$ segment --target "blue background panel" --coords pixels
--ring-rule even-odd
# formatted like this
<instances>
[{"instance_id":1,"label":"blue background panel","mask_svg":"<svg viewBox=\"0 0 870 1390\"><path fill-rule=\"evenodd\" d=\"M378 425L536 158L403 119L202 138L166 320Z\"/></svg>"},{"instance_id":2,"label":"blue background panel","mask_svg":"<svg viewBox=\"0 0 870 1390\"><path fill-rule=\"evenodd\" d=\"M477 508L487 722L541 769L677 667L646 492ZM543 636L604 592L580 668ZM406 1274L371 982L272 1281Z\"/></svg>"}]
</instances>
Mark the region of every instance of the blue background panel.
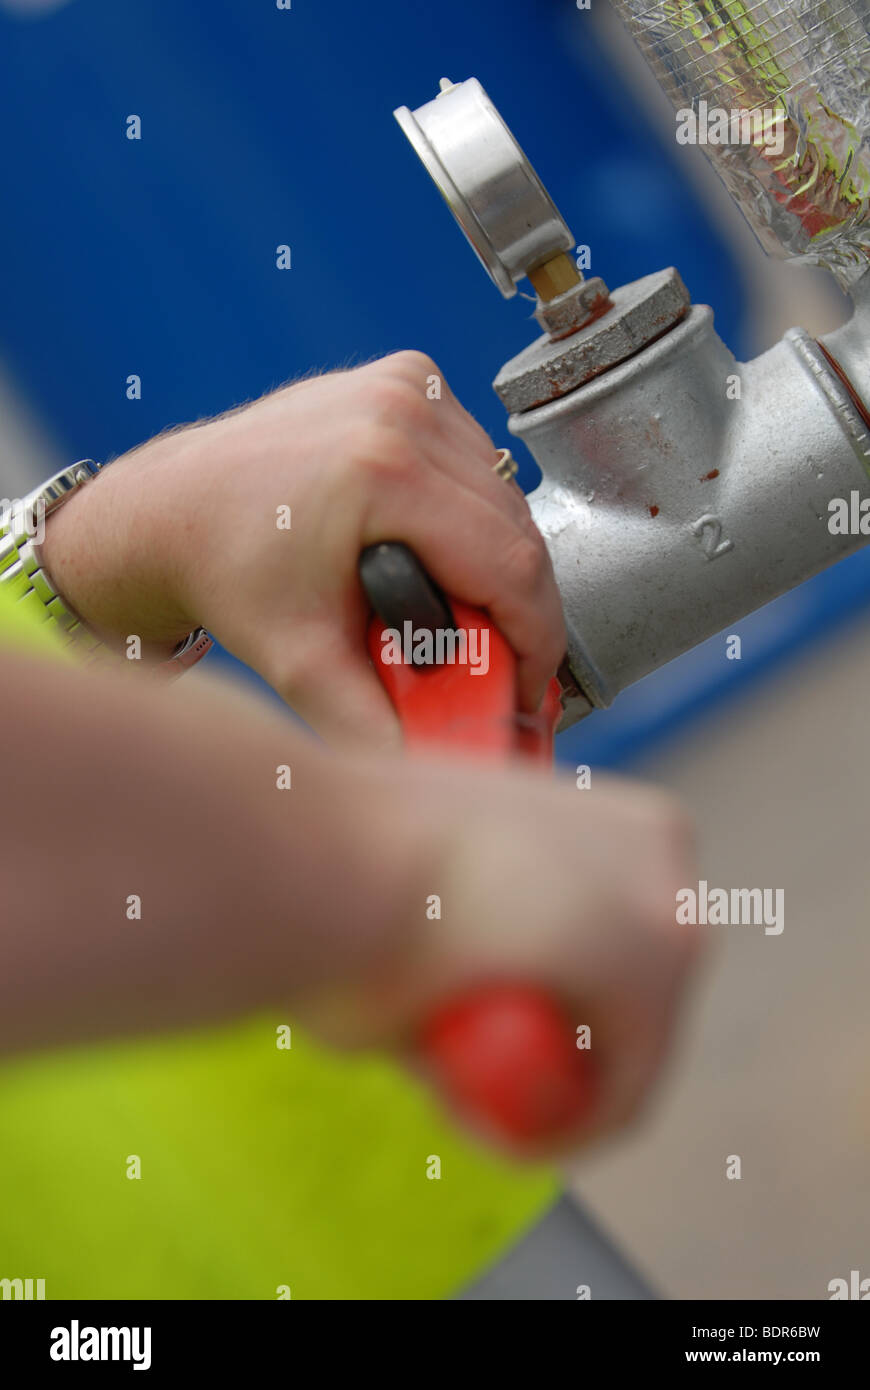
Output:
<instances>
[{"instance_id":1,"label":"blue background panel","mask_svg":"<svg viewBox=\"0 0 870 1390\"><path fill-rule=\"evenodd\" d=\"M64 456L114 457L167 426L224 410L311 369L347 365L409 346L436 358L455 391L498 443L506 438L504 414L489 385L502 362L526 344L535 328L528 299L505 302L485 277L390 113L400 103L415 107L435 95L439 78L478 76L528 152L578 240L592 248L592 269L613 287L669 264L677 264L695 300L713 305L720 333L740 356L745 350L744 300L734 260L685 178L676 147L662 146L598 42L594 17L567 0L443 0L415 7L402 0L295 0L289 12L266 0L161 0L130 5L111 0L73 0L57 11L27 17L0 11L0 98L5 204L0 226L0 346L13 380L53 433ZM564 758L623 762L717 694L727 692L868 596L870 571L859 557L754 621L751 659L727 664L715 642L661 673L562 740ZM292 270L276 269L276 247L291 245ZM142 378L142 400L126 399L128 375ZM125 138L130 114L142 118L142 140ZM520 481L534 486L536 469L524 455Z\"/></svg>"}]
</instances>

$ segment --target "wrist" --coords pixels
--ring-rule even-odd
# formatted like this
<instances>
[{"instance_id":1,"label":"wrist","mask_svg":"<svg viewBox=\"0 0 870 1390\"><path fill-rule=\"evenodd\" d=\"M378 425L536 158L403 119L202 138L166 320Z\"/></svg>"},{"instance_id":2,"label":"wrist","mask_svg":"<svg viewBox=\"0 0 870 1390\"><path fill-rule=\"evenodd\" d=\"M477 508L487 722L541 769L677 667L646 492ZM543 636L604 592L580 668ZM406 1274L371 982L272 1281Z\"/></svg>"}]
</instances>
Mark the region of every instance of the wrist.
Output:
<instances>
[{"instance_id":1,"label":"wrist","mask_svg":"<svg viewBox=\"0 0 870 1390\"><path fill-rule=\"evenodd\" d=\"M145 658L166 660L196 624L189 622L174 598L172 559L165 535L154 514L155 487L146 488L121 459L46 518L41 557L52 582L85 625L111 648L122 649L130 636L139 637Z\"/></svg>"},{"instance_id":2,"label":"wrist","mask_svg":"<svg viewBox=\"0 0 870 1390\"><path fill-rule=\"evenodd\" d=\"M330 852L330 877L324 900L328 914L337 924L330 946L330 968L301 1001L300 1018L329 1043L350 1047L400 1044L413 1027L433 982L418 977L417 964L427 951L427 935L440 924L432 919L434 897L443 889L440 870L449 854L449 827L433 816L411 767L403 759L339 758L329 755L326 785L331 783L330 806L342 808Z\"/></svg>"}]
</instances>

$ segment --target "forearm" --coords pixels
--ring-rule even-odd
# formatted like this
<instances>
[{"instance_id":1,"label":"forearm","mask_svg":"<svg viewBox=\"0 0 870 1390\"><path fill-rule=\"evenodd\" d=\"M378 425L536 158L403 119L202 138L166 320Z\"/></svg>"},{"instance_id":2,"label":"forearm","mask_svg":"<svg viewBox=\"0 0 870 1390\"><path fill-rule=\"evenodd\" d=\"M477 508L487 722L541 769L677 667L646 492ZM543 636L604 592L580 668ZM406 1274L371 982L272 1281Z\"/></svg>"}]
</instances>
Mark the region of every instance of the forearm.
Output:
<instances>
[{"instance_id":1,"label":"forearm","mask_svg":"<svg viewBox=\"0 0 870 1390\"><path fill-rule=\"evenodd\" d=\"M376 853L390 829L387 795L378 791L378 779L335 761L285 719L238 695L206 696L199 689L145 690L128 677L108 678L4 654L0 668L0 728L4 794L0 801L0 1049L39 1047L63 1041L220 1019L256 1007L283 1004L377 956L408 910L407 856L395 855L393 871ZM277 788L277 768L291 766L292 790Z\"/></svg>"}]
</instances>

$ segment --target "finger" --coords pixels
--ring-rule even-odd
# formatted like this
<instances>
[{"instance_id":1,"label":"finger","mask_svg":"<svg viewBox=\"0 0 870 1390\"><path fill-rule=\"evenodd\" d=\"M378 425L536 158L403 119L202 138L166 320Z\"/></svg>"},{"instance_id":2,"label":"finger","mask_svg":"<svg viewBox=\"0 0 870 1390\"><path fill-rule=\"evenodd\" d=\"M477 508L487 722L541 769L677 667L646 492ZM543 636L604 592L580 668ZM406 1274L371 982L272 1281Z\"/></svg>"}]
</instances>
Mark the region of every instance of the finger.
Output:
<instances>
[{"instance_id":1,"label":"finger","mask_svg":"<svg viewBox=\"0 0 870 1390\"><path fill-rule=\"evenodd\" d=\"M567 639L561 602L550 559L542 540L537 538L529 551L527 542L519 543L514 553L503 556L499 575L501 582L486 605L496 625L507 637L518 659L518 705L523 712L533 713L538 710L549 682L563 659L567 644Z\"/></svg>"},{"instance_id":2,"label":"finger","mask_svg":"<svg viewBox=\"0 0 870 1390\"><path fill-rule=\"evenodd\" d=\"M527 508L521 488L504 488L504 481L493 472L499 450L490 437L453 393L436 363L424 354L416 352L401 352L369 366L388 371L408 388L402 398L390 397L391 418L406 428L409 440L418 439L424 447L427 459L431 466L469 484L473 489L519 518ZM434 377L439 382L438 395L432 396L428 385Z\"/></svg>"},{"instance_id":3,"label":"finger","mask_svg":"<svg viewBox=\"0 0 870 1390\"><path fill-rule=\"evenodd\" d=\"M520 528L515 550L501 554L498 571L505 576L505 587L493 591L491 599L484 603L494 621L510 642L518 659L518 699L521 710L532 713L538 709L548 682L563 659L567 643L561 601L548 553L523 493L514 480L506 481L493 470L498 454L489 438L456 402L458 423L454 423L436 460L430 446L428 457L440 470L506 514ZM512 566L518 566L517 582L513 582ZM534 608L534 619L529 623L529 604ZM524 587L527 573L531 588ZM458 418L462 414L470 429Z\"/></svg>"},{"instance_id":4,"label":"finger","mask_svg":"<svg viewBox=\"0 0 870 1390\"><path fill-rule=\"evenodd\" d=\"M413 549L431 576L449 596L486 609L517 655L520 705L525 712L535 710L565 651L566 639L560 599L543 539L530 523L521 524L465 484L451 481L433 471L405 469L393 474L391 486L374 490L364 524L364 544L373 544L389 539L402 541Z\"/></svg>"},{"instance_id":5,"label":"finger","mask_svg":"<svg viewBox=\"0 0 870 1390\"><path fill-rule=\"evenodd\" d=\"M509 483L495 471L501 450L458 403L457 410L440 418L438 430L432 435L427 453L431 463L458 480L463 482L525 524L531 516L524 493L512 478Z\"/></svg>"}]
</instances>

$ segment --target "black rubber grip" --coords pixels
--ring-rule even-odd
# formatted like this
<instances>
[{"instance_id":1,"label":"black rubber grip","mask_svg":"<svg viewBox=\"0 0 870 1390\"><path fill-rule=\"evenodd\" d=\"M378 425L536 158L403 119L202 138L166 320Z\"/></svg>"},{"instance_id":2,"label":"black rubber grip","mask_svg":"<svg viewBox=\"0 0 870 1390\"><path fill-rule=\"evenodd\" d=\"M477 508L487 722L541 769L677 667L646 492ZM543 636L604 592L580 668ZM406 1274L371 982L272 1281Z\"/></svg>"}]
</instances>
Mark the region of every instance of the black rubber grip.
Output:
<instances>
[{"instance_id":1,"label":"black rubber grip","mask_svg":"<svg viewBox=\"0 0 870 1390\"><path fill-rule=\"evenodd\" d=\"M360 579L373 610L385 626L402 631L404 622L410 621L416 631L452 630L455 625L449 602L409 547L399 542L384 542L366 548L361 554L359 562Z\"/></svg>"}]
</instances>

